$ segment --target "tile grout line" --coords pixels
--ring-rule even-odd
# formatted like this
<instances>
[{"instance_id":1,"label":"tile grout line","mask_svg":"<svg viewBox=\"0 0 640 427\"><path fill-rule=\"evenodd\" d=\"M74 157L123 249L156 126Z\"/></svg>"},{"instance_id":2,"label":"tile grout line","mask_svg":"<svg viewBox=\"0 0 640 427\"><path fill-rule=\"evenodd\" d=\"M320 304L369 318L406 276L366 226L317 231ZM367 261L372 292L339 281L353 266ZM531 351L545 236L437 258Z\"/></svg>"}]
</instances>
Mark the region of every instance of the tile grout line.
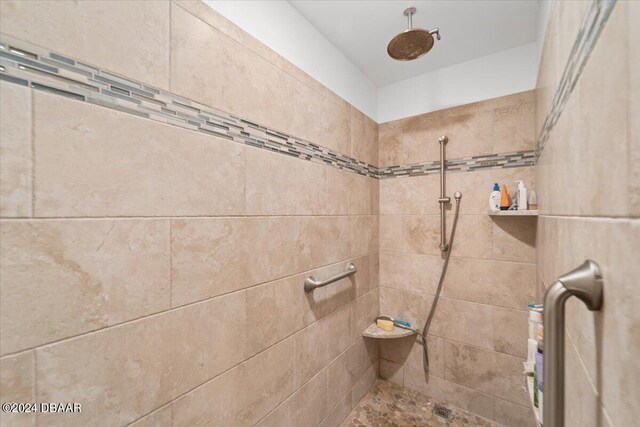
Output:
<instances>
[{"instance_id":1,"label":"tile grout line","mask_svg":"<svg viewBox=\"0 0 640 427\"><path fill-rule=\"evenodd\" d=\"M216 299L248 291L250 289L288 279L300 275L313 272L322 268L326 268L355 259L353 258L348 258L343 260L326 264L316 268L302 271L286 276L255 284L244 288L231 291L167 309L144 315L139 317L126 320L122 322L83 332L27 348L1 355L0 359L11 356L15 356L25 352L32 351L45 347L59 344L65 341L78 339L86 335L95 334L103 332L113 328L122 327L135 322L143 321L156 316L165 315L171 312L188 308L192 306L209 302ZM355 301L365 296L365 294L358 297L354 297L354 299L319 318L308 325L306 325L279 341L279 342L291 336L321 320L331 315ZM370 290L367 294L374 291Z\"/></svg>"},{"instance_id":2,"label":"tile grout line","mask_svg":"<svg viewBox=\"0 0 640 427\"><path fill-rule=\"evenodd\" d=\"M458 298L449 297L441 295L440 299L445 299L467 303L480 305L488 307L495 308L517 311L523 313L529 312L527 311L529 310L490 304L462 299ZM408 290L390 287L381 285L381 288L391 289L391 290L409 293L418 295L423 296L433 297L435 295L426 293Z\"/></svg>"},{"instance_id":3,"label":"tile grout line","mask_svg":"<svg viewBox=\"0 0 640 427\"><path fill-rule=\"evenodd\" d=\"M455 259L464 260L469 260L484 261L517 264L532 265L536 265L535 261L529 262L508 260L489 258L482 258L459 256L453 256L452 254L451 258ZM382 253L399 254L410 255L414 255L422 257L432 257L441 259L439 255L435 254L427 254L411 252L395 251L394 250L380 249L379 252Z\"/></svg>"},{"instance_id":4,"label":"tile grout line","mask_svg":"<svg viewBox=\"0 0 640 427\"><path fill-rule=\"evenodd\" d=\"M173 45L172 38L172 31L173 13L174 1L169 1L168 8L168 38L167 61L168 66L167 73L168 73L167 80L167 88L170 93L172 86L171 82L172 72L172 50L173 52L172 45Z\"/></svg>"},{"instance_id":5,"label":"tile grout line","mask_svg":"<svg viewBox=\"0 0 640 427\"><path fill-rule=\"evenodd\" d=\"M30 130L31 170L31 201L30 218L35 218L36 194L35 188L36 190L35 174L36 168L35 161L36 163L35 144L35 120L34 89L29 88L30 125Z\"/></svg>"},{"instance_id":6,"label":"tile grout line","mask_svg":"<svg viewBox=\"0 0 640 427\"><path fill-rule=\"evenodd\" d=\"M168 219L169 239L168 243L169 265L169 309L173 309L173 285L174 287L173 280L173 247L172 243L173 225L173 221L170 219Z\"/></svg>"}]
</instances>

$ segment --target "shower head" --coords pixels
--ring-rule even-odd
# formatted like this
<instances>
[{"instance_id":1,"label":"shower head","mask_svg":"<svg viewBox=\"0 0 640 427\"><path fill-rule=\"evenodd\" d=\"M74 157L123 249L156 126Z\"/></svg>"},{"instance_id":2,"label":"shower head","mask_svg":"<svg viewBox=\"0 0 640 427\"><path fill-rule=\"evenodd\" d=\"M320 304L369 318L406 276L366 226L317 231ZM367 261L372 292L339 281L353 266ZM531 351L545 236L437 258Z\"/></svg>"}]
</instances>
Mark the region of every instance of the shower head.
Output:
<instances>
[{"instance_id":1,"label":"shower head","mask_svg":"<svg viewBox=\"0 0 640 427\"><path fill-rule=\"evenodd\" d=\"M404 11L404 15L408 17L408 28L403 32L396 35L389 43L387 47L388 54L394 59L401 61L410 61L421 57L431 50L434 44L434 33L439 41L440 39L439 28L428 31L423 29L412 28L412 15L417 12L415 7L410 7Z\"/></svg>"}]
</instances>

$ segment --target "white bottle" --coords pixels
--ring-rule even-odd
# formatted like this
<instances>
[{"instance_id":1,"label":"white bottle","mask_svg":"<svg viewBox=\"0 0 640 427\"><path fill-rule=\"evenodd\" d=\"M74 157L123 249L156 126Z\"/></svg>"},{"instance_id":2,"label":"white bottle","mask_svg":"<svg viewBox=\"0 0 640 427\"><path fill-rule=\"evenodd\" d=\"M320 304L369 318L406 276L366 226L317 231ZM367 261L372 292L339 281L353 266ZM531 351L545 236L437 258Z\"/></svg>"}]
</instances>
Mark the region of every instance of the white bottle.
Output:
<instances>
[{"instance_id":1,"label":"white bottle","mask_svg":"<svg viewBox=\"0 0 640 427\"><path fill-rule=\"evenodd\" d=\"M492 192L490 195L489 203L489 207L491 211L499 211L500 209L500 202L501 196L500 189L498 183L494 183L494 187Z\"/></svg>"},{"instance_id":2,"label":"white bottle","mask_svg":"<svg viewBox=\"0 0 640 427\"><path fill-rule=\"evenodd\" d=\"M528 327L528 338L531 340L536 340L537 335L538 325L542 323L542 315L539 311L533 310L529 310Z\"/></svg>"},{"instance_id":3,"label":"white bottle","mask_svg":"<svg viewBox=\"0 0 640 427\"><path fill-rule=\"evenodd\" d=\"M517 186L517 200L518 210L527 210L528 204L527 194L527 190L524 185L524 182L521 180L517 181L516 181L518 185Z\"/></svg>"}]
</instances>

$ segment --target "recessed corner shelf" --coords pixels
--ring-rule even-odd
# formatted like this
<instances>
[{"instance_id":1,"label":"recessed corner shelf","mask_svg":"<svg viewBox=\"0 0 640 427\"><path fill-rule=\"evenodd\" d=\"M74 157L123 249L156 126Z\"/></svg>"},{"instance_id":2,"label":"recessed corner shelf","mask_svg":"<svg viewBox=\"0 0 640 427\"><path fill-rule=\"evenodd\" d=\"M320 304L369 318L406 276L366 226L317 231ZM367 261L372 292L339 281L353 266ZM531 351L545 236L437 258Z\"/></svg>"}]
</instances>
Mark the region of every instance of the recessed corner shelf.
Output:
<instances>
[{"instance_id":1,"label":"recessed corner shelf","mask_svg":"<svg viewBox=\"0 0 640 427\"><path fill-rule=\"evenodd\" d=\"M411 330L405 329L398 327L394 327L393 331L385 331L380 328L374 323L369 326L362 334L365 337L380 339L389 339L405 337L415 334L415 332Z\"/></svg>"},{"instance_id":2,"label":"recessed corner shelf","mask_svg":"<svg viewBox=\"0 0 640 427\"><path fill-rule=\"evenodd\" d=\"M539 216L537 210L518 210L496 211L488 211L488 215L493 216L516 216L535 217Z\"/></svg>"},{"instance_id":3,"label":"recessed corner shelf","mask_svg":"<svg viewBox=\"0 0 640 427\"><path fill-rule=\"evenodd\" d=\"M525 376L527 391L529 398L538 426L542 426L542 421L540 417L540 412L538 408L534 404L533 390L534 384L534 378L530 374ZM526 363L522 363L524 364L526 371Z\"/></svg>"}]
</instances>

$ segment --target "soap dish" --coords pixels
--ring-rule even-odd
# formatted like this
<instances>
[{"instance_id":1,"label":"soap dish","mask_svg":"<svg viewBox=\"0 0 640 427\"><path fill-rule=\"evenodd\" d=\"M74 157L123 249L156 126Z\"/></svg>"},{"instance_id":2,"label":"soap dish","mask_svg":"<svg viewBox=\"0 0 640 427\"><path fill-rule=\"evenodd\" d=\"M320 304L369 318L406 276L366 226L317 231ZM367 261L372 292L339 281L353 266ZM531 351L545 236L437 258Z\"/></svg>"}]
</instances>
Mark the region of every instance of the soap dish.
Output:
<instances>
[{"instance_id":1,"label":"soap dish","mask_svg":"<svg viewBox=\"0 0 640 427\"><path fill-rule=\"evenodd\" d=\"M393 331L385 331L380 328L373 322L367 329L363 331L362 335L365 337L380 339L389 339L406 337L415 334L415 332L411 330L398 327L394 327Z\"/></svg>"}]
</instances>

